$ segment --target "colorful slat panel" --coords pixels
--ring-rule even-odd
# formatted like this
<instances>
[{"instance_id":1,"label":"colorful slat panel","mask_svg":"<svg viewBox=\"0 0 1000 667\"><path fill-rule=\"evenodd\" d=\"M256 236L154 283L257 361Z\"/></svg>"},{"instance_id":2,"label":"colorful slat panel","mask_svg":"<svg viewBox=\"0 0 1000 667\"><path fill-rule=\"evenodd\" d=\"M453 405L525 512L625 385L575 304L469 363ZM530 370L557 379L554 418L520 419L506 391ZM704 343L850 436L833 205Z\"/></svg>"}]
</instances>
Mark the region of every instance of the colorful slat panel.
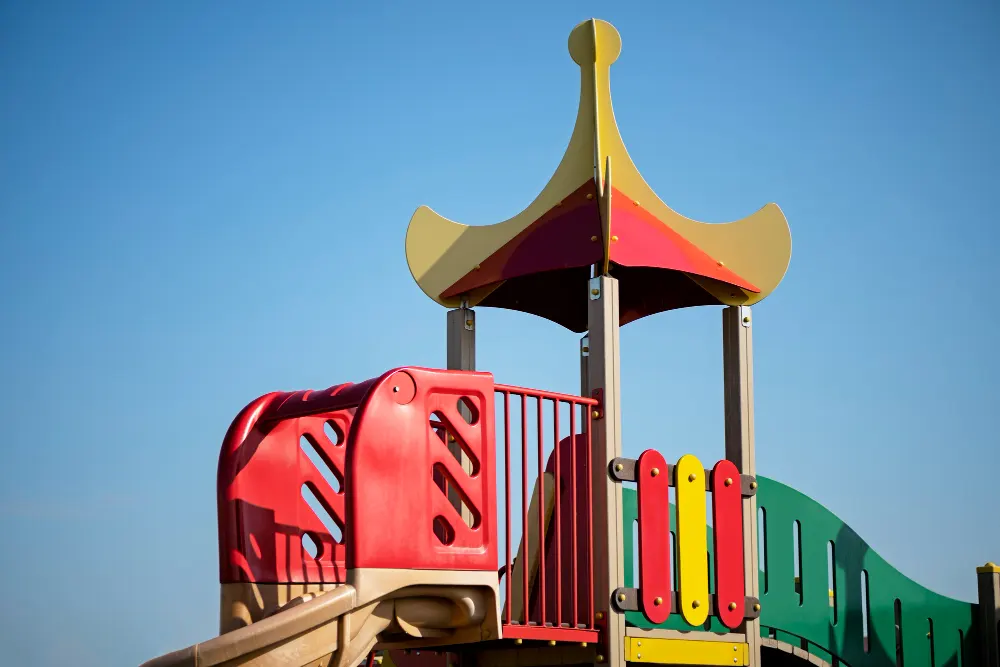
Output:
<instances>
[{"instance_id":1,"label":"colorful slat panel","mask_svg":"<svg viewBox=\"0 0 1000 667\"><path fill-rule=\"evenodd\" d=\"M647 450L638 458L637 481L639 542L640 598L641 610L648 620L655 624L664 622L671 612L670 595L670 547L669 488L670 484L667 465L662 455L654 450Z\"/></svg>"},{"instance_id":2,"label":"colorful slat panel","mask_svg":"<svg viewBox=\"0 0 1000 667\"><path fill-rule=\"evenodd\" d=\"M704 470L698 458L692 455L683 455L675 468L677 497L677 527L679 590L681 613L686 622L696 626L704 624L708 617L709 601L707 546L706 488Z\"/></svg>"},{"instance_id":3,"label":"colorful slat panel","mask_svg":"<svg viewBox=\"0 0 1000 667\"><path fill-rule=\"evenodd\" d=\"M742 497L739 471L733 462L721 459L712 470L712 504L715 563L716 616L729 628L734 630L743 622L745 608L745 587L743 546Z\"/></svg>"}]
</instances>

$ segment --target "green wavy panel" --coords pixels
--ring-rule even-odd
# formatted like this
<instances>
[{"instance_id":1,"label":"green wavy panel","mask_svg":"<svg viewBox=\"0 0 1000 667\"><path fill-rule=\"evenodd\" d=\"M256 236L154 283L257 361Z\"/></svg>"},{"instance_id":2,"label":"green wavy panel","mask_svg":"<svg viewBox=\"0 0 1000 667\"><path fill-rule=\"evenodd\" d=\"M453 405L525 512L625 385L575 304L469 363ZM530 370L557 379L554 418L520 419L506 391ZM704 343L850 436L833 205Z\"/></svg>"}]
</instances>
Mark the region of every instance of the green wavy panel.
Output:
<instances>
[{"instance_id":1,"label":"green wavy panel","mask_svg":"<svg viewBox=\"0 0 1000 667\"><path fill-rule=\"evenodd\" d=\"M765 535L761 581L762 625L773 631L776 638L797 645L804 638L814 653L826 659L831 653L852 667L881 667L897 664L897 636L901 644L903 664L907 667L974 667L979 663L978 642L974 634L975 605L936 594L903 575L872 550L849 526L814 500L785 485L764 477L758 477L757 503L764 512ZM637 515L635 490L625 488L623 514L626 537L624 546L626 586L634 586L634 534ZM715 619L705 628L691 628L675 613L662 625L652 626L639 611L626 613L626 622L639 627L657 627L683 630L704 629L721 632L726 629ZM796 577L793 523L799 522L799 571ZM862 571L867 575L868 639L865 643L865 619ZM830 543L833 547L834 597L830 597ZM897 632L897 599L901 629ZM671 506L671 526L675 523Z\"/></svg>"}]
</instances>

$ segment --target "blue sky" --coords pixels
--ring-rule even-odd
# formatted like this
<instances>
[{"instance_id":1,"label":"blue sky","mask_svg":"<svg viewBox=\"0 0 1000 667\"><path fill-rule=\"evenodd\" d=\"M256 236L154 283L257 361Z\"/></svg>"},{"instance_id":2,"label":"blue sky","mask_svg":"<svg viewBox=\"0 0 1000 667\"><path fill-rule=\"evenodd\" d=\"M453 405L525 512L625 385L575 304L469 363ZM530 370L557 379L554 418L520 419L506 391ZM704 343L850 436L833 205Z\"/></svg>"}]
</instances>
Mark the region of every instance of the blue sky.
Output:
<instances>
[{"instance_id":1,"label":"blue sky","mask_svg":"<svg viewBox=\"0 0 1000 667\"><path fill-rule=\"evenodd\" d=\"M0 13L0 289L4 444L0 478L0 641L12 665L128 665L213 635L218 627L215 474L219 443L231 419L247 401L269 390L318 387L371 377L395 365L444 365L444 311L420 292L407 271L402 244L408 218L421 203L467 224L495 223L522 209L542 187L562 156L576 113L578 72L565 47L574 24L595 15L617 25L625 47L611 74L617 120L635 163L662 199L684 215L708 221L735 220L774 200L793 229L793 258L783 285L755 310L756 431L759 472L793 485L835 511L903 573L942 593L973 600L976 565L1000 558L996 513L998 361L991 291L1000 239L995 217L1000 170L999 11L987 2L908 2L679 3L511 2L473 7L465 3L1 3ZM622 330L625 452L657 447L670 459L690 451L711 462L723 456L720 310L708 308L656 315ZM526 315L481 309L478 364L504 382L571 392L577 388L577 335Z\"/></svg>"}]
</instances>

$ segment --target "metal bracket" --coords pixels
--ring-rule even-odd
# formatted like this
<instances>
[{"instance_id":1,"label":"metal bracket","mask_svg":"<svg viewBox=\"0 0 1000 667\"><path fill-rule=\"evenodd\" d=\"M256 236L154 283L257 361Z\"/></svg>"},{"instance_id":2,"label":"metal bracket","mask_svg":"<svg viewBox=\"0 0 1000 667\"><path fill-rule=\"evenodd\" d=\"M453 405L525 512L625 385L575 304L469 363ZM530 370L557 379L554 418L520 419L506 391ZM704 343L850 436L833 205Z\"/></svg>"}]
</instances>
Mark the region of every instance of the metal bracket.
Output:
<instances>
[{"instance_id":1,"label":"metal bracket","mask_svg":"<svg viewBox=\"0 0 1000 667\"><path fill-rule=\"evenodd\" d=\"M746 306L739 306L739 315L741 323L744 328L750 328L752 320L750 307Z\"/></svg>"},{"instance_id":2,"label":"metal bracket","mask_svg":"<svg viewBox=\"0 0 1000 667\"><path fill-rule=\"evenodd\" d=\"M613 592L612 603L616 610L622 613L631 611L635 612L640 611L639 594L639 589L633 588L619 587ZM745 596L744 615L744 619L757 619L760 614L760 605L758 597ZM670 601L671 614L679 613L678 596L677 591L671 591L668 596ZM716 598L715 594L708 594L708 616L714 616L716 612Z\"/></svg>"},{"instance_id":3,"label":"metal bracket","mask_svg":"<svg viewBox=\"0 0 1000 667\"><path fill-rule=\"evenodd\" d=\"M613 480L617 482L636 482L637 460L623 457L616 457L609 462L609 472ZM741 495L746 497L756 496L757 484L755 476L749 475L740 475ZM667 464L667 473L670 487L676 487L675 470L675 465ZM706 490L712 492L712 478L710 470L705 470Z\"/></svg>"},{"instance_id":4,"label":"metal bracket","mask_svg":"<svg viewBox=\"0 0 1000 667\"><path fill-rule=\"evenodd\" d=\"M601 285L600 276L589 279L589 290L590 300L599 300L601 296Z\"/></svg>"},{"instance_id":5,"label":"metal bracket","mask_svg":"<svg viewBox=\"0 0 1000 667\"><path fill-rule=\"evenodd\" d=\"M589 345L589 336L586 336L581 339L580 348L582 357L589 357L590 352Z\"/></svg>"},{"instance_id":6,"label":"metal bracket","mask_svg":"<svg viewBox=\"0 0 1000 667\"><path fill-rule=\"evenodd\" d=\"M613 480L619 482L636 482L636 473L635 473L637 462L636 460L622 457L613 458L609 465L609 471Z\"/></svg>"},{"instance_id":7,"label":"metal bracket","mask_svg":"<svg viewBox=\"0 0 1000 667\"><path fill-rule=\"evenodd\" d=\"M604 416L604 394L603 389L599 388L592 391L592 397L597 401L597 405L593 406L593 413L592 415L593 419L602 419Z\"/></svg>"}]
</instances>

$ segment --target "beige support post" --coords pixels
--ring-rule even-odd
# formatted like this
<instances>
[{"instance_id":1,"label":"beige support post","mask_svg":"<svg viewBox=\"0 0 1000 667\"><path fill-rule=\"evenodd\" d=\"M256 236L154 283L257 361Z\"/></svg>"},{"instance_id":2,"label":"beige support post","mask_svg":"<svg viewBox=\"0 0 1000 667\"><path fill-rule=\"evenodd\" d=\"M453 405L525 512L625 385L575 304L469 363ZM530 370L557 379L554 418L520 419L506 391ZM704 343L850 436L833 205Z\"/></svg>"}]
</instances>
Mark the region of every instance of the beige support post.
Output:
<instances>
[{"instance_id":1,"label":"beige support post","mask_svg":"<svg viewBox=\"0 0 1000 667\"><path fill-rule=\"evenodd\" d=\"M982 644L982 667L1000 667L1000 566L989 561L983 566L977 568L980 635Z\"/></svg>"},{"instance_id":2,"label":"beige support post","mask_svg":"<svg viewBox=\"0 0 1000 667\"><path fill-rule=\"evenodd\" d=\"M462 307L448 311L447 316L447 370L476 370L475 347L475 311L471 309L463 302ZM449 500L455 508L459 510L467 525L471 526L473 522L472 513L465 507L457 490L449 489ZM467 472L472 473L471 461L465 456L457 442L448 442L449 449ZM471 419L471 412L463 405L458 408L465 419Z\"/></svg>"},{"instance_id":3,"label":"beige support post","mask_svg":"<svg viewBox=\"0 0 1000 667\"><path fill-rule=\"evenodd\" d=\"M611 599L614 589L624 584L622 505L622 487L611 480L608 469L610 461L621 454L619 323L619 287L617 279L606 276L599 276L589 280L589 298L588 319L589 327L588 386L591 393L600 392L602 402L599 414L592 425L593 524L595 612L602 615L602 623L606 629L603 659L610 667L625 667L624 643L625 629L624 615L613 610Z\"/></svg>"},{"instance_id":4,"label":"beige support post","mask_svg":"<svg viewBox=\"0 0 1000 667\"><path fill-rule=\"evenodd\" d=\"M725 405L725 442L726 458L736 464L741 474L755 475L754 422L752 339L752 320L750 308L743 306L731 306L723 310L724 401ZM755 497L744 498L743 518L746 594L759 599L759 580L757 510ZM756 619L745 621L742 627L749 645L749 667L760 667L760 621Z\"/></svg>"}]
</instances>

